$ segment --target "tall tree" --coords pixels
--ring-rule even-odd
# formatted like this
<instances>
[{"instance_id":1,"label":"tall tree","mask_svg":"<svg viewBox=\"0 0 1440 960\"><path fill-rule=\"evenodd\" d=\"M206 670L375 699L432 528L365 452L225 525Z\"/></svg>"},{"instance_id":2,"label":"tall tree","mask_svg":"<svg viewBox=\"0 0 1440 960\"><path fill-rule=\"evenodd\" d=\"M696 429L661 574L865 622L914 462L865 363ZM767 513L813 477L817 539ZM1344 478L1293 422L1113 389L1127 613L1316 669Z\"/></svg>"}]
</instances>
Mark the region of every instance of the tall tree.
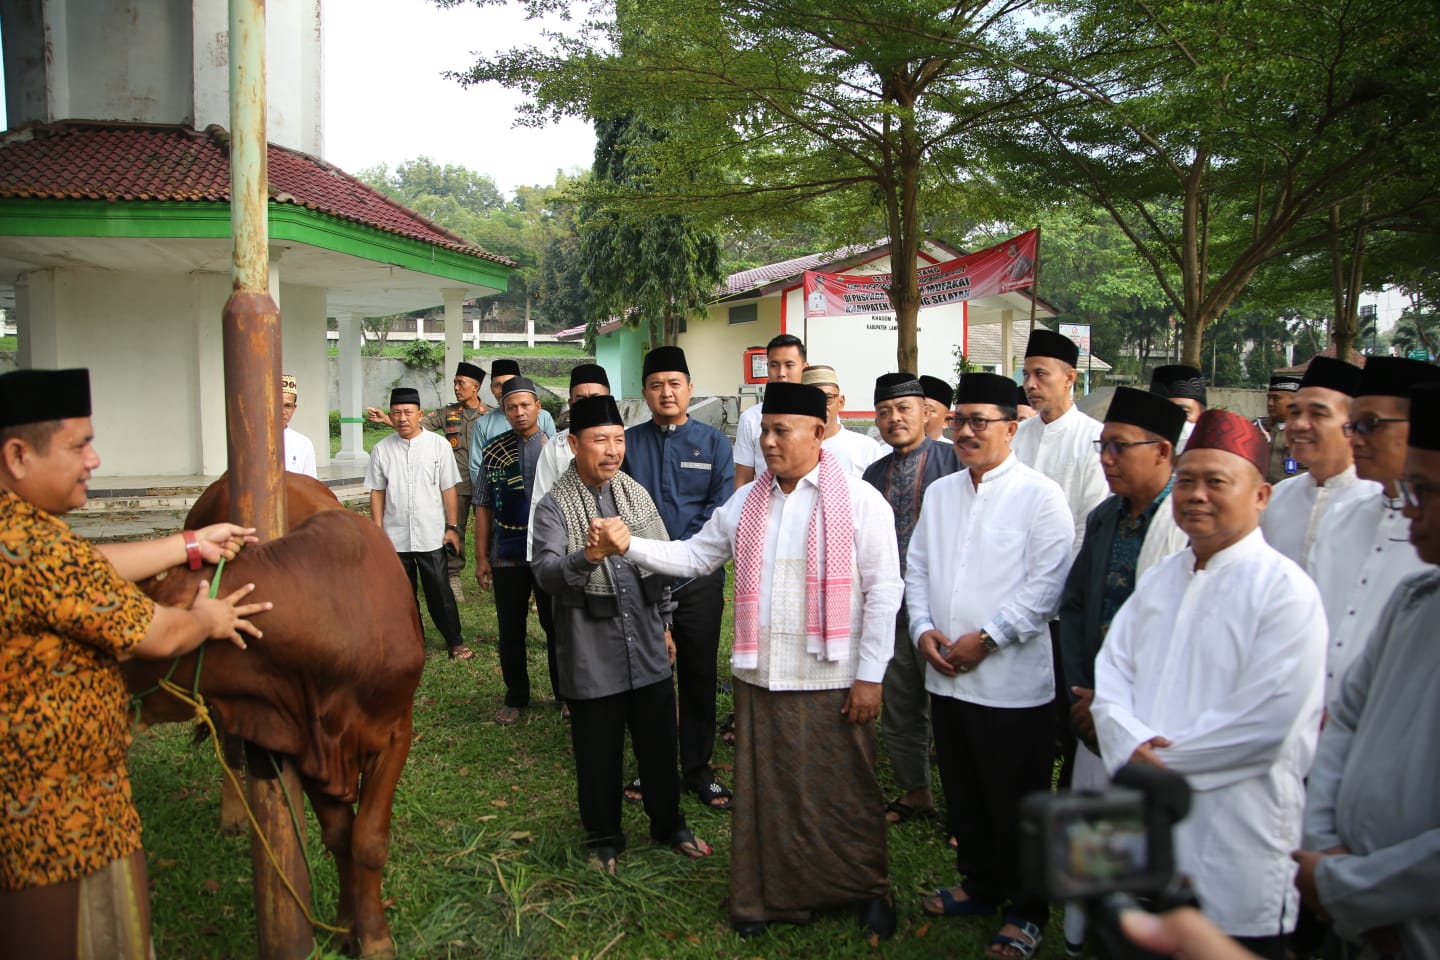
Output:
<instances>
[{"instance_id":1,"label":"tall tree","mask_svg":"<svg viewBox=\"0 0 1440 960\"><path fill-rule=\"evenodd\" d=\"M989 46L1013 31L1029 0L618 0L589 7L593 16L548 35L547 48L525 47L482 59L458 77L465 83L497 81L530 95L529 114L535 121L570 114L602 119L633 115L667 133L643 148L649 171L642 185L600 191L594 200L601 209L688 214L741 227L762 223L792 223L814 214L814 201L826 200L826 230L834 244L870 238L858 233L879 215L890 240L894 280L889 294L898 322L897 361L902 369L916 369L919 296L915 270L927 208L984 203L986 195L967 192L977 157L971 137L979 127L1004 120L1010 97L992 98L984 81L995 60ZM571 13L565 0L521 0L532 15Z\"/></svg>"},{"instance_id":2,"label":"tall tree","mask_svg":"<svg viewBox=\"0 0 1440 960\"><path fill-rule=\"evenodd\" d=\"M645 329L649 346L675 345L682 318L700 312L713 297L721 277L719 239L692 216L678 213L647 213L635 208L620 210L606 209L592 202L581 211L581 254L587 298L587 348L592 348L597 328L612 317L621 317L631 326ZM598 187L614 191L645 191L649 170L646 148L664 137L662 133L631 113L596 121L597 141L592 176Z\"/></svg>"},{"instance_id":3,"label":"tall tree","mask_svg":"<svg viewBox=\"0 0 1440 960\"><path fill-rule=\"evenodd\" d=\"M1184 360L1199 366L1203 332L1241 293L1263 264L1327 234L1329 211L1382 184L1434 176L1435 125L1428 121L1440 54L1430 0L1277 0L1263 5L1234 0L1199 3L1179 0L1055 0L1055 21L1033 46L1016 54L1008 85L1032 91L1037 80L1049 85L1053 93L1027 124L990 144L997 154L1009 156L1011 190L1077 195L1106 209L1146 260L1184 325Z\"/></svg>"}]
</instances>

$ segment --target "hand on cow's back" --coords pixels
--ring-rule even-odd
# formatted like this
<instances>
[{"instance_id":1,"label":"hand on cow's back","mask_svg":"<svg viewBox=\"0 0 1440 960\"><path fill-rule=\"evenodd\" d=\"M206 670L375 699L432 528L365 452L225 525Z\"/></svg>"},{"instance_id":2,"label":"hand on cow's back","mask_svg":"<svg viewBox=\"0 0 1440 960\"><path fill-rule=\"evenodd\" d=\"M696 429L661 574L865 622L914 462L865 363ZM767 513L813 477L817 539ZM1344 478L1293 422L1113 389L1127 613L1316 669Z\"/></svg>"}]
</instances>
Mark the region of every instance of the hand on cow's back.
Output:
<instances>
[{"instance_id":1,"label":"hand on cow's back","mask_svg":"<svg viewBox=\"0 0 1440 960\"><path fill-rule=\"evenodd\" d=\"M255 614L273 609L273 603L269 601L242 603L255 589L255 583L248 583L228 595L214 599L209 598L209 583L201 580L190 611L206 622L206 639L228 639L241 649L246 649L246 644L242 633L259 639L264 634L246 618Z\"/></svg>"},{"instance_id":2,"label":"hand on cow's back","mask_svg":"<svg viewBox=\"0 0 1440 960\"><path fill-rule=\"evenodd\" d=\"M243 527L227 522L223 522L205 526L195 531L203 562L207 564L217 564L222 558L227 561L235 559L243 545L259 543L254 527Z\"/></svg>"}]
</instances>

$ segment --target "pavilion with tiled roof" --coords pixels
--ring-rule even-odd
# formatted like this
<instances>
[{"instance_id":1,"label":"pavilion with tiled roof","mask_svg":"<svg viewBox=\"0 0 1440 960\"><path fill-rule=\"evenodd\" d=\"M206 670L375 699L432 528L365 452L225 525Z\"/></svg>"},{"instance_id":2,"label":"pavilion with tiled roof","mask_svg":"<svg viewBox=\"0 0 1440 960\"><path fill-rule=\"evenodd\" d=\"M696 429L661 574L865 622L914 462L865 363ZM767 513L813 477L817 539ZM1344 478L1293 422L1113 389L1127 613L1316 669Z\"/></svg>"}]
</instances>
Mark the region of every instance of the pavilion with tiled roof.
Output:
<instances>
[{"instance_id":1,"label":"pavilion with tiled roof","mask_svg":"<svg viewBox=\"0 0 1440 960\"><path fill-rule=\"evenodd\" d=\"M196 130L183 125L67 120L22 127L0 135L0 285L15 285L21 366L89 366L96 400L96 418L106 476L220 473L226 464L220 346L220 313L231 284L230 137L219 124ZM341 452L359 460L359 407L385 399L358 396L360 319L444 305L456 317L455 350L462 301L504 290L514 264L425 218L316 156L271 142L268 160L272 292L281 307L284 366L302 383L302 400L293 425L314 440L322 466L329 461L326 318L340 323L344 357L340 374L342 412L354 422L355 449ZM147 430L162 430L160 441L138 442Z\"/></svg>"},{"instance_id":2,"label":"pavilion with tiled roof","mask_svg":"<svg viewBox=\"0 0 1440 960\"><path fill-rule=\"evenodd\" d=\"M200 132L183 126L84 121L65 121L6 132L0 139L0 234L36 238L29 246L38 261L48 245L41 238L65 238L58 244L71 254L80 238L108 241L129 237L219 241L205 246L186 245L198 270L220 256L219 267L228 269L230 250L230 173L228 132L215 124ZM371 261L391 279L390 267L419 268L426 277L442 277L469 285L504 287L513 261L487 251L409 209L321 159L272 143L268 148L271 242L290 241ZM394 282L361 295L366 310L390 313L430 305L434 283L414 279L426 292L416 307ZM345 293L335 289L330 298L344 300Z\"/></svg>"}]
</instances>

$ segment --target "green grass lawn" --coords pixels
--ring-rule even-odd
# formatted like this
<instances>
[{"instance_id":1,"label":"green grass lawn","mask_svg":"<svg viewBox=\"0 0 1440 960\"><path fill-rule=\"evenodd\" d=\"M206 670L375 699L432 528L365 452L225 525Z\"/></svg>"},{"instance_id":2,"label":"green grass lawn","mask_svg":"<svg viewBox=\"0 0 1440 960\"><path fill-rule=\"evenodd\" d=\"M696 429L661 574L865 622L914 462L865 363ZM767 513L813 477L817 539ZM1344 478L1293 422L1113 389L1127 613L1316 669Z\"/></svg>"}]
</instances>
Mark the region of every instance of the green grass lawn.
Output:
<instances>
[{"instance_id":1,"label":"green grass lawn","mask_svg":"<svg viewBox=\"0 0 1440 960\"><path fill-rule=\"evenodd\" d=\"M777 926L757 939L742 942L730 932L726 909L730 814L709 810L687 795L683 807L693 830L714 845L715 856L691 862L649 842L642 809L626 804L625 825L631 844L614 879L586 867L577 810L569 732L550 699L542 634L531 618L530 672L536 704L508 729L491 722L502 696L492 599L475 590L468 570L460 616L477 655L470 661L449 661L426 617L429 658L415 701L415 742L395 799L390 856L383 883L390 921L401 958L713 958L980 957L997 921L929 918L918 907L922 894L954 880L953 858L935 821L893 827L889 858L901 923L894 939L874 945L861 938L852 912L825 913L807 927ZM219 771L209 743L194 745L189 727L171 724L139 735L130 757L135 799L144 820L157 957L193 960L256 956L249 840L219 836ZM333 919L336 878L311 815L307 838L320 919ZM1040 957L1064 956L1058 924L1053 921ZM732 750L717 739L716 763L728 784ZM728 657L730 618L727 604L721 662ZM720 693L720 717L730 712L729 695Z\"/></svg>"}]
</instances>

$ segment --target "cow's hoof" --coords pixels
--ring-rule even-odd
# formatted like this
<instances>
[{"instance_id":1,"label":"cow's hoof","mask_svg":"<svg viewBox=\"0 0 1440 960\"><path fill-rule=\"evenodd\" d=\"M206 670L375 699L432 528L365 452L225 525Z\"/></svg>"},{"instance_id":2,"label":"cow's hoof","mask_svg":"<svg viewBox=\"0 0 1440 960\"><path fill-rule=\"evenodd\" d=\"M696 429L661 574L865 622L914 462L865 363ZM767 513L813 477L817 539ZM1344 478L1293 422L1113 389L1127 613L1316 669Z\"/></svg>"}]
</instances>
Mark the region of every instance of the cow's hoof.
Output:
<instances>
[{"instance_id":1,"label":"cow's hoof","mask_svg":"<svg viewBox=\"0 0 1440 960\"><path fill-rule=\"evenodd\" d=\"M393 939L388 936L382 939L378 938L368 943L362 942L360 957L364 960L396 960L396 951Z\"/></svg>"}]
</instances>

